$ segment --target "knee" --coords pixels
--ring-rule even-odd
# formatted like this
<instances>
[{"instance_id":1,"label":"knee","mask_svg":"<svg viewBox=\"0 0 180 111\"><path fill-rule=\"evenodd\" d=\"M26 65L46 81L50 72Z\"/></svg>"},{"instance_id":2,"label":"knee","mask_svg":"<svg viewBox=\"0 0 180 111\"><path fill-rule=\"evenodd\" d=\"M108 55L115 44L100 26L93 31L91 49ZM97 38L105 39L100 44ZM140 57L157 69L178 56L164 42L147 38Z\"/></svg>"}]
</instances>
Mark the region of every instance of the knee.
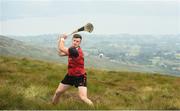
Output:
<instances>
[{"instance_id":1,"label":"knee","mask_svg":"<svg viewBox=\"0 0 180 111\"><path fill-rule=\"evenodd\" d=\"M55 95L56 93L56 96L59 96L64 92L60 91L56 91Z\"/></svg>"}]
</instances>

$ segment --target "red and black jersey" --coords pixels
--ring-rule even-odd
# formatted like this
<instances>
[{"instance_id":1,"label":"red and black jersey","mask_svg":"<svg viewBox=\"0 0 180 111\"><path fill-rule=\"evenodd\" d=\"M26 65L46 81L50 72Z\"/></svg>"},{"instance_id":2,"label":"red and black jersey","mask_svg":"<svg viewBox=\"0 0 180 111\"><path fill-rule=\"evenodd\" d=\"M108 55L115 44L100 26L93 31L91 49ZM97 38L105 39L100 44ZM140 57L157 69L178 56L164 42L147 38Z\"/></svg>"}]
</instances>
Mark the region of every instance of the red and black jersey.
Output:
<instances>
[{"instance_id":1,"label":"red and black jersey","mask_svg":"<svg viewBox=\"0 0 180 111\"><path fill-rule=\"evenodd\" d=\"M78 48L70 47L68 51L69 51L68 58L68 75L74 76L78 76L83 75L85 74L84 63L84 55L82 50L79 46Z\"/></svg>"}]
</instances>

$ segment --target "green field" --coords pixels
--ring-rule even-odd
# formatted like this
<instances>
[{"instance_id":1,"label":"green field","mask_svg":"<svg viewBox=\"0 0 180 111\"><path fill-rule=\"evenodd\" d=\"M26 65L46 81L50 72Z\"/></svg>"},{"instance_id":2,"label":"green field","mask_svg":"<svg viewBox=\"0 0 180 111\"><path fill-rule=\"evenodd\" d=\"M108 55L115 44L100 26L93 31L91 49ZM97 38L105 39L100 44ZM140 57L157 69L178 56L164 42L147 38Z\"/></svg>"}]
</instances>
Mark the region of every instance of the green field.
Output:
<instances>
[{"instance_id":1,"label":"green field","mask_svg":"<svg viewBox=\"0 0 180 111\"><path fill-rule=\"evenodd\" d=\"M68 110L77 109L180 109L180 77L169 76L157 74L144 73L132 72L124 72L108 71L91 69L87 69L88 79L88 95L90 99L95 103L95 107L90 107L85 104L80 100L78 96L77 89L73 87L66 92L61 98L60 103L55 106L51 104L51 99L59 83L63 78L66 71L66 65L49 62L45 62L26 58L22 58L8 57L0 56L0 109L18 109L41 110L45 109L49 110L54 109L70 109Z\"/></svg>"}]
</instances>

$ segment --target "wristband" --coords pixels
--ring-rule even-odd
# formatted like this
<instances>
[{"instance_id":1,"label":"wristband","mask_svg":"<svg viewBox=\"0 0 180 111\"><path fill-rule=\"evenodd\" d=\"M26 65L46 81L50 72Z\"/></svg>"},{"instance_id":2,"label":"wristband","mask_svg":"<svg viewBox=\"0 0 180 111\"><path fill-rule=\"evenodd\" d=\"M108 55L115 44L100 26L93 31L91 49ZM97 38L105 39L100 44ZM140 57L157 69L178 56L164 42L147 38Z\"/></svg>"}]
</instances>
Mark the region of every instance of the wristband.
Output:
<instances>
[{"instance_id":1,"label":"wristband","mask_svg":"<svg viewBox=\"0 0 180 111\"><path fill-rule=\"evenodd\" d=\"M62 38L61 37L61 41L64 41L66 39Z\"/></svg>"}]
</instances>

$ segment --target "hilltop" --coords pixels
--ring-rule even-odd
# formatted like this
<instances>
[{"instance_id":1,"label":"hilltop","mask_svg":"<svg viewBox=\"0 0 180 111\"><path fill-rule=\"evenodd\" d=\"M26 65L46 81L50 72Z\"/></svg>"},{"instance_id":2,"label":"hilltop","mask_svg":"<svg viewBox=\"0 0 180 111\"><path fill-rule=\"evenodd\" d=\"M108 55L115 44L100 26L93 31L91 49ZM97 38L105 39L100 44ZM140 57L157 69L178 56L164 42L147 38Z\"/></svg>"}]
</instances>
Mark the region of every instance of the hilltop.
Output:
<instances>
[{"instance_id":1,"label":"hilltop","mask_svg":"<svg viewBox=\"0 0 180 111\"><path fill-rule=\"evenodd\" d=\"M180 78L178 77L157 74L143 73L132 72L118 71L114 71L96 70L91 68L87 69L88 79L88 94L90 98L95 104L94 108L89 107L82 102L78 97L77 90L76 88L72 88L62 96L60 103L56 106L49 104L56 88L60 81L64 76L66 72L66 65L50 62L41 61L28 58L16 57L10 57L0 56L0 109L25 109L40 110L47 109L45 110L58 109L97 109L180 109Z\"/></svg>"}]
</instances>

